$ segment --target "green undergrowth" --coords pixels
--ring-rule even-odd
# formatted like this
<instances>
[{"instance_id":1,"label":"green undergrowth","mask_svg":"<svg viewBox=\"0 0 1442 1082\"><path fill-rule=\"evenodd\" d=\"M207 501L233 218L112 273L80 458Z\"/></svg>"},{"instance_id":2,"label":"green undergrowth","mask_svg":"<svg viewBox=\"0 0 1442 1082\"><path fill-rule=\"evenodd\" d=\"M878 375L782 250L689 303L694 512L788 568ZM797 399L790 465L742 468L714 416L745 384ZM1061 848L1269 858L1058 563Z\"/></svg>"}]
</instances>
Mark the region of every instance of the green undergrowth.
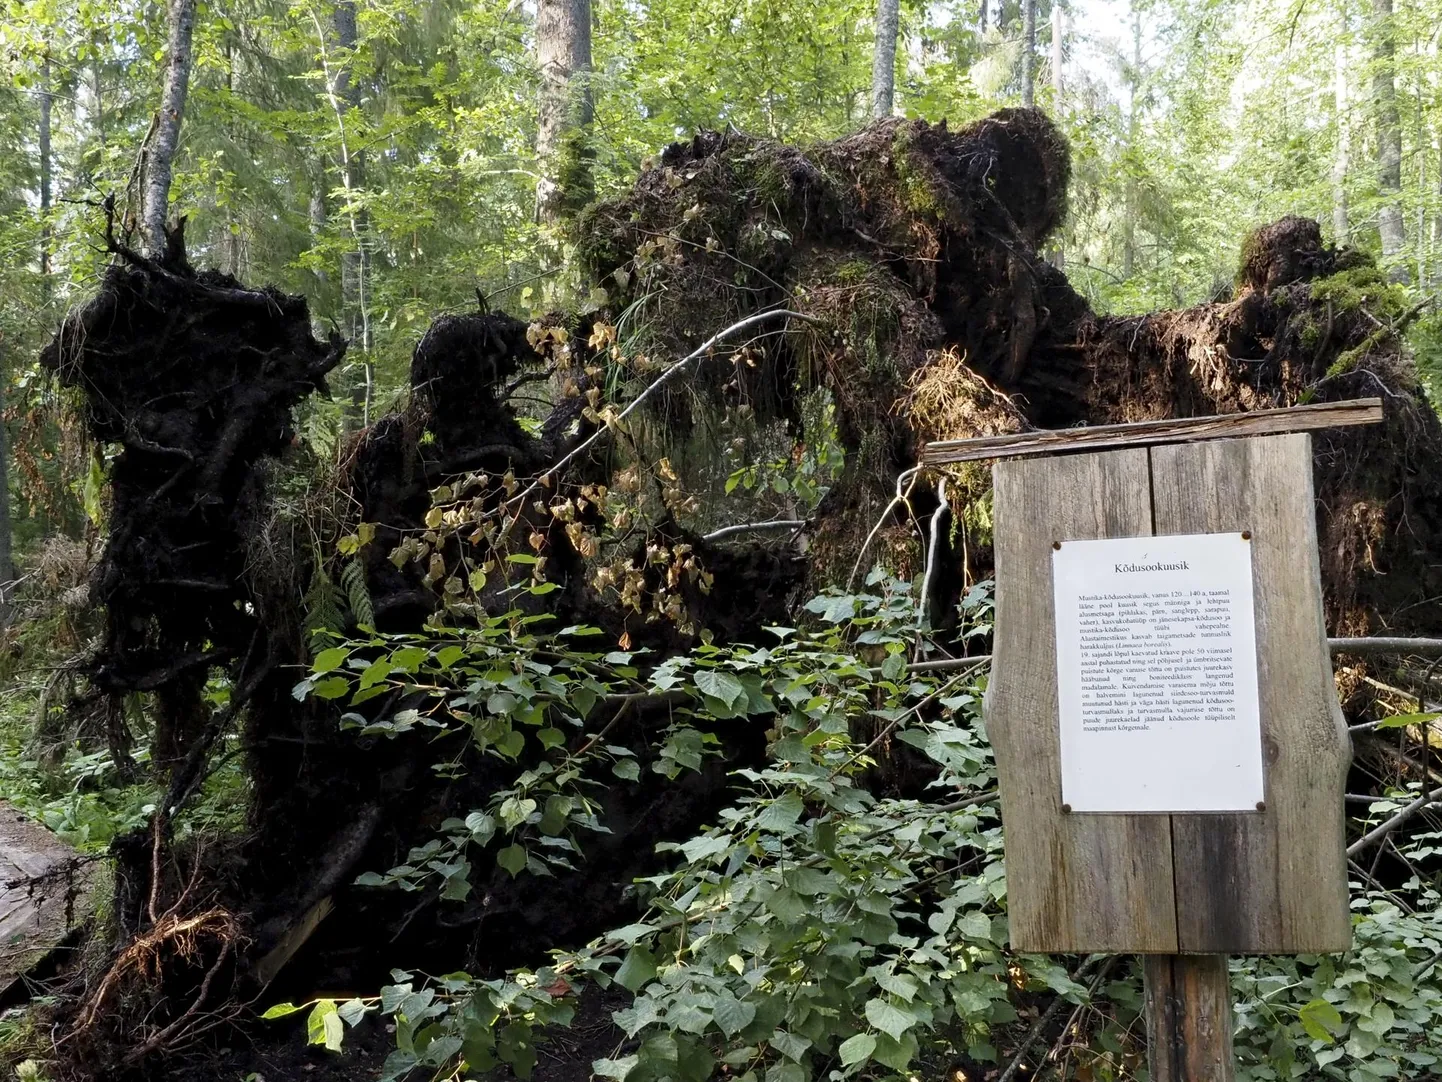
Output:
<instances>
[{"instance_id":1,"label":"green undergrowth","mask_svg":"<svg viewBox=\"0 0 1442 1082\"><path fill-rule=\"evenodd\" d=\"M86 736L72 736L62 747L41 752L33 736L42 689L31 673L13 673L0 706L0 798L46 827L82 853L101 853L116 836L148 825L164 787L151 768L144 711L138 712L137 746L132 754L134 768L117 764L102 742ZM227 834L243 830L248 783L239 755L227 754L207 779L201 792L176 825L180 838L194 833ZM65 704L52 702L49 710L63 712ZM228 738L227 749L233 752L237 736Z\"/></svg>"},{"instance_id":2,"label":"green undergrowth","mask_svg":"<svg viewBox=\"0 0 1442 1082\"><path fill-rule=\"evenodd\" d=\"M420 705L373 722L353 713L350 724L369 734L465 728L484 752L524 765L514 785L448 823L402 865L361 875L374 888L432 892L459 902L498 864L514 877L583 866L589 837L606 830L601 787L699 769L737 724L766 726L770 750L765 763L734 771L734 801L691 839L657 846L655 873L635 881L641 918L537 964L484 980L463 972L432 976L403 970L373 996L273 1006L269 1018L306 1010L311 1041L342 1052L348 1026L377 1013L393 1025L397 1044L383 1077L397 1080L418 1066L443 1078L479 1075L503 1065L528 1077L543 1045L573 1023L578 995L592 984L619 998L616 1047L592 1064L596 1076L628 1082L697 1082L720 1075L748 1082L945 1077L960 1063L1054 1062L1061 1078L1145 1079L1140 976L1135 960L1018 955L1007 948L1007 882L992 760L980 714L986 671L914 672L908 667L916 626L910 586L874 573L865 592L817 597L806 628L774 628L769 644L702 648L656 665L641 655L586 647L595 629L544 630L544 621L505 613L479 628L344 642L321 654L298 692L356 704L400 689ZM1416 874L1395 890L1353 888L1354 949L1343 956L1234 959L1239 1078L1247 1082L1318 1078L1360 1082L1437 1077L1442 1048L1442 923L1438 834L1416 833L1396 844ZM642 750L604 741L614 704L625 695L672 696L672 723ZM902 798L874 780L902 755L932 779L923 794ZM1060 996L1070 1024L1053 1048L1022 1041L1037 1015ZM984 630L991 606L984 587L968 594L963 622ZM1368 807L1365 820L1379 823L1413 796L1404 792Z\"/></svg>"}]
</instances>

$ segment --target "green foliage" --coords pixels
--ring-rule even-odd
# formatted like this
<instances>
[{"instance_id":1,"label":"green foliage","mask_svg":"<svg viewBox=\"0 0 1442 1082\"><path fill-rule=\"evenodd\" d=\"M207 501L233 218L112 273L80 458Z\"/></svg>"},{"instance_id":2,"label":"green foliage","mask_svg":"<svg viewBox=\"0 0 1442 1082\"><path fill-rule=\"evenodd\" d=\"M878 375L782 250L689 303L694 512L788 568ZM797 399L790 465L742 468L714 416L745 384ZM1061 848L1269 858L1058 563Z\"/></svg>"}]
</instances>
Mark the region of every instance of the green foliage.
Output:
<instances>
[{"instance_id":1,"label":"green foliage","mask_svg":"<svg viewBox=\"0 0 1442 1082\"><path fill-rule=\"evenodd\" d=\"M1417 1079L1436 1076L1442 1063L1442 983L1436 970L1442 948L1442 915L1436 890L1425 889L1407 899L1373 891L1354 898L1354 949L1343 956L1252 959L1233 961L1232 972L1238 1024L1237 1040L1242 1082L1303 1078L1345 1079L1349 1082L1379 1082L1384 1079Z\"/></svg>"},{"instance_id":2,"label":"green foliage","mask_svg":"<svg viewBox=\"0 0 1442 1082\"><path fill-rule=\"evenodd\" d=\"M737 798L695 837L657 846L666 867L636 883L645 907L641 917L541 966L482 981L460 973L424 982L400 972L376 999L310 1004L310 1040L337 1048L346 1024L375 1008L395 1019L398 1040L384 1077L395 1078L415 1065L480 1072L504 1063L525 1078L535 1064L538 1044L570 1023L576 996L588 983L625 992L613 1019L627 1039L620 1052L592 1064L598 1078L702 1082L722 1069L736 1079L794 1082L820 1076L884 1079L938 1076L957 1053L995 1062L1015 1036L1019 1004L1041 994L1090 1007L1086 1050L1073 1049L1096 1078L1130 1078L1141 1053L1134 1034L1142 994L1135 970L1088 982L1057 959L1016 955L1006 949L1006 877L990 752L978 724L984 673L909 671L915 613L909 586L874 571L863 593L828 592L806 606L819 620L812 630L776 628L771 647L703 647L645 670L643 655L583 648L593 628L541 633L538 619L509 613L474 631L443 630L341 643L321 652L297 692L365 700L390 688L418 705L373 722L350 716L363 731L397 736L419 729L465 729L481 751L525 765L516 782L384 874L366 873L360 882L407 891L430 885L445 899L465 899L481 853L514 875L541 875L585 861L585 837L603 829L597 786L697 769L733 723L768 725L767 761L736 770ZM1237 1055L1246 1082L1317 1077L1359 1082L1425 1077L1442 1057L1442 914L1433 873L1392 892L1355 888L1355 949L1343 956L1235 960ZM616 705L635 695L675 697L675 722L644 749L604 743ZM880 795L864 784L888 743L926 762L933 796L925 801ZM982 583L960 603L965 629L979 635L990 630L990 584ZM1400 850L1414 868L1436 867L1442 835L1421 834ZM1412 797L1402 793L1370 809L1388 817Z\"/></svg>"},{"instance_id":3,"label":"green foliage","mask_svg":"<svg viewBox=\"0 0 1442 1082\"><path fill-rule=\"evenodd\" d=\"M979 674L913 674L905 663L916 617L908 585L873 574L879 593L830 594L809 606L823 620L815 631L774 628L778 642L769 647L703 647L641 673L629 653L576 650L591 628L535 633L532 619L509 613L479 629L362 640L324 650L297 692L365 700L389 688L431 703L365 725L364 731L398 735L418 727L467 727L483 752L527 763L516 785L410 854L409 863L360 881L408 889L439 882L443 898L467 896L471 847L493 846L496 861L513 874L542 874L585 853L580 833L604 828L589 787L607 773L625 780L640 777L632 749L601 743L604 729L576 746L586 726L605 719L618 694L673 695L676 720L641 757L663 775L698 769L729 721L765 719L771 748L766 764L736 773L747 792L706 833L659 847L675 867L640 884L649 905L643 919L555 960L554 965L496 982L435 982L422 1005L407 978L381 995L413 1026L424 1020L424 1052L400 1040L392 1067L458 1056L480 1070L498 1058L524 1073L534 1061L534 1027L555 1021L584 981L619 986L634 996L616 1022L640 1044L635 1054L594 1065L602 1077L705 1079L722 1060L740 1076L805 1077L835 1054L858 1070L900 1072L941 1042L992 1057L991 1028L1016 1017L1010 996L1016 981L1076 997L1083 991L1051 960L1028 959L1021 978L1003 952L1005 890L990 755L978 731ZM891 735L930 764L934 802L877 797L858 783ZM853 721L870 717L881 735L863 744L852 736ZM977 590L968 607L980 620L986 609Z\"/></svg>"}]
</instances>

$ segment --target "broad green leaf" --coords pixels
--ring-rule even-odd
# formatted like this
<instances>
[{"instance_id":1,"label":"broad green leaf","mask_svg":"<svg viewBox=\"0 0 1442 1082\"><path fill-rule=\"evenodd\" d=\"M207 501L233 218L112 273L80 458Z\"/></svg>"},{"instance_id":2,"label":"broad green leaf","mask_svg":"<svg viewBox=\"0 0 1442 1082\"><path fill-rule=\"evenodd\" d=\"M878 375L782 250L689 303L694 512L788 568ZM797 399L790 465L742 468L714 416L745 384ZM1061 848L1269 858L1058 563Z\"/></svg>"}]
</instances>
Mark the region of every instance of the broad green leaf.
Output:
<instances>
[{"instance_id":1,"label":"broad green leaf","mask_svg":"<svg viewBox=\"0 0 1442 1082\"><path fill-rule=\"evenodd\" d=\"M876 981L880 987L899 996L908 1003L912 1001L919 990L919 984L915 978L906 974L887 973L879 975Z\"/></svg>"},{"instance_id":2,"label":"broad green leaf","mask_svg":"<svg viewBox=\"0 0 1442 1082\"><path fill-rule=\"evenodd\" d=\"M351 999L339 1005L336 1012L346 1024L354 1026L373 1008L360 999Z\"/></svg>"},{"instance_id":3,"label":"broad green leaf","mask_svg":"<svg viewBox=\"0 0 1442 1082\"><path fill-rule=\"evenodd\" d=\"M317 682L312 690L312 694L319 698L328 700L343 697L349 692L350 684L346 678L339 676L332 676Z\"/></svg>"},{"instance_id":4,"label":"broad green leaf","mask_svg":"<svg viewBox=\"0 0 1442 1082\"><path fill-rule=\"evenodd\" d=\"M616 1059L599 1059L592 1062L592 1069L595 1075L618 1082L623 1082L637 1065L639 1059L638 1055L631 1055Z\"/></svg>"},{"instance_id":5,"label":"broad green leaf","mask_svg":"<svg viewBox=\"0 0 1442 1082\"><path fill-rule=\"evenodd\" d=\"M497 855L497 863L514 877L527 865L527 852L524 846L517 844L513 844L501 850Z\"/></svg>"},{"instance_id":6,"label":"broad green leaf","mask_svg":"<svg viewBox=\"0 0 1442 1082\"><path fill-rule=\"evenodd\" d=\"M260 1017L267 1020L281 1018L300 1011L304 1007L291 1003L287 1002L274 1005L266 1010Z\"/></svg>"},{"instance_id":7,"label":"broad green leaf","mask_svg":"<svg viewBox=\"0 0 1442 1082\"><path fill-rule=\"evenodd\" d=\"M872 1054L876 1045L876 1038L874 1034L868 1033L859 1033L843 1042L839 1049L840 1060L843 1066L850 1066L865 1062Z\"/></svg>"},{"instance_id":8,"label":"broad green leaf","mask_svg":"<svg viewBox=\"0 0 1442 1082\"><path fill-rule=\"evenodd\" d=\"M712 1016L716 1024L727 1037L734 1036L750 1024L756 1015L755 1005L727 996L721 996L716 1002L712 1010Z\"/></svg>"},{"instance_id":9,"label":"broad green leaf","mask_svg":"<svg viewBox=\"0 0 1442 1082\"><path fill-rule=\"evenodd\" d=\"M917 1022L916 1016L908 1010L904 1010L884 999L874 997L865 1004L865 1017L874 1027L899 1041L903 1033Z\"/></svg>"},{"instance_id":10,"label":"broad green leaf","mask_svg":"<svg viewBox=\"0 0 1442 1082\"><path fill-rule=\"evenodd\" d=\"M795 825L804 810L804 805L799 792L791 790L765 807L757 819L757 824L761 829L780 833L785 832Z\"/></svg>"},{"instance_id":11,"label":"broad green leaf","mask_svg":"<svg viewBox=\"0 0 1442 1082\"><path fill-rule=\"evenodd\" d=\"M990 918L984 913L977 911L971 911L961 915L956 924L956 930L964 937L970 939L991 940L992 924Z\"/></svg>"},{"instance_id":12,"label":"broad green leaf","mask_svg":"<svg viewBox=\"0 0 1442 1082\"><path fill-rule=\"evenodd\" d=\"M695 863L728 851L734 840L728 835L719 833L700 836L682 844L679 848L688 862Z\"/></svg>"},{"instance_id":13,"label":"broad green leaf","mask_svg":"<svg viewBox=\"0 0 1442 1082\"><path fill-rule=\"evenodd\" d=\"M1308 1035L1314 1039L1332 1043L1335 1034L1342 1030L1343 1018L1335 1006L1325 1000L1319 998L1311 1001L1299 1010L1299 1018Z\"/></svg>"},{"instance_id":14,"label":"broad green leaf","mask_svg":"<svg viewBox=\"0 0 1442 1082\"><path fill-rule=\"evenodd\" d=\"M784 1055L793 1060L799 1061L812 1044L810 1039L778 1029L772 1036L769 1043Z\"/></svg>"},{"instance_id":15,"label":"broad green leaf","mask_svg":"<svg viewBox=\"0 0 1442 1082\"><path fill-rule=\"evenodd\" d=\"M307 1020L307 1039L309 1044L322 1045L331 1051L340 1052L343 1042L344 1026L334 1000L323 999L316 1002Z\"/></svg>"},{"instance_id":16,"label":"broad green leaf","mask_svg":"<svg viewBox=\"0 0 1442 1082\"><path fill-rule=\"evenodd\" d=\"M696 673L695 682L698 689L704 694L720 700L733 710L739 707L747 698L744 684L736 677L728 673L714 670L701 670Z\"/></svg>"},{"instance_id":17,"label":"broad green leaf","mask_svg":"<svg viewBox=\"0 0 1442 1082\"><path fill-rule=\"evenodd\" d=\"M640 772L639 764L633 759L622 759L615 762L612 766L612 771L615 776L624 780L635 781L639 778Z\"/></svg>"},{"instance_id":18,"label":"broad green leaf","mask_svg":"<svg viewBox=\"0 0 1442 1082\"><path fill-rule=\"evenodd\" d=\"M350 655L351 651L348 647L341 647L337 646L321 651L316 657L311 670L316 673L328 673L341 667Z\"/></svg>"},{"instance_id":19,"label":"broad green leaf","mask_svg":"<svg viewBox=\"0 0 1442 1082\"><path fill-rule=\"evenodd\" d=\"M629 991L636 992L656 975L655 957L643 946L632 946L615 975L616 982Z\"/></svg>"}]
</instances>

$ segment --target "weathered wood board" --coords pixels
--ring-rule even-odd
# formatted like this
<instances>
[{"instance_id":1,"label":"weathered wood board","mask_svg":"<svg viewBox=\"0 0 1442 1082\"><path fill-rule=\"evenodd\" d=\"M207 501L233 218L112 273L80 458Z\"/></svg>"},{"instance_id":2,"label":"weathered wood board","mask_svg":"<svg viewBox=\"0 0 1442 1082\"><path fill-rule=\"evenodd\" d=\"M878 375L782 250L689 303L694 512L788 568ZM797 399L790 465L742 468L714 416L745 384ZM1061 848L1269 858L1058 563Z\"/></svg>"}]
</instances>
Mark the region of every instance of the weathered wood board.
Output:
<instances>
[{"instance_id":1,"label":"weathered wood board","mask_svg":"<svg viewBox=\"0 0 1442 1082\"><path fill-rule=\"evenodd\" d=\"M1383 418L1382 401L1378 397L1202 417L1166 419L930 442L924 446L920 459L924 466L1009 457L1058 454L1205 440L1291 433L1348 425L1379 423Z\"/></svg>"},{"instance_id":2,"label":"weathered wood board","mask_svg":"<svg viewBox=\"0 0 1442 1082\"><path fill-rule=\"evenodd\" d=\"M997 592L995 651L987 707L987 729L996 753L1006 842L1011 940L1016 949L1044 952L1233 953L1316 953L1347 950L1350 945L1342 791L1351 746L1332 683L1322 610L1311 474L1310 437L1302 433L998 463L994 473ZM1229 532L1250 532L1266 797L1263 810L1221 814L1064 814L1062 804L1051 551L1058 540Z\"/></svg>"},{"instance_id":3,"label":"weathered wood board","mask_svg":"<svg viewBox=\"0 0 1442 1082\"><path fill-rule=\"evenodd\" d=\"M11 806L0 801L0 996L58 945L70 928L84 914L84 893L71 878L70 867L76 855L75 851Z\"/></svg>"},{"instance_id":4,"label":"weathered wood board","mask_svg":"<svg viewBox=\"0 0 1442 1082\"><path fill-rule=\"evenodd\" d=\"M1055 641L1052 614L1051 558L1054 540L1146 535L1152 532L1146 449L1001 464L994 470L996 599L995 641L986 722L999 770L1008 873L1008 903L1012 945L1027 951L1176 952L1177 936L1170 823L1166 816L1103 817L1062 814Z\"/></svg>"},{"instance_id":5,"label":"weathered wood board","mask_svg":"<svg viewBox=\"0 0 1442 1082\"><path fill-rule=\"evenodd\" d=\"M1227 958L1220 955L1170 955L1146 957L1144 964L1149 1069L1151 1082L1230 1082L1233 1078L1233 1019Z\"/></svg>"}]
</instances>

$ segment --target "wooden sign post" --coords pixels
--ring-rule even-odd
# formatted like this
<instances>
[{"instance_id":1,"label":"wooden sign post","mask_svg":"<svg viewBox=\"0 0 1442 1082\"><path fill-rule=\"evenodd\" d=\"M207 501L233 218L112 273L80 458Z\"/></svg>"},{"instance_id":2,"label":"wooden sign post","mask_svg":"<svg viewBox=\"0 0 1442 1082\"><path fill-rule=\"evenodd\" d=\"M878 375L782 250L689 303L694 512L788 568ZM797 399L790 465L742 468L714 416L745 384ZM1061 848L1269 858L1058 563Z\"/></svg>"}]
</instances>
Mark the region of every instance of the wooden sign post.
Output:
<instances>
[{"instance_id":1,"label":"wooden sign post","mask_svg":"<svg viewBox=\"0 0 1442 1082\"><path fill-rule=\"evenodd\" d=\"M1342 798L1351 745L1335 694L1323 618L1309 436L1297 430L1381 420L1379 400L1230 416L930 444L924 464L1026 454L1035 457L998 463L994 472L996 624L986 717L1000 781L1012 947L1025 952L1143 954L1152 1082L1228 1082L1234 1076L1227 954L1339 953L1351 947Z\"/></svg>"}]
</instances>

